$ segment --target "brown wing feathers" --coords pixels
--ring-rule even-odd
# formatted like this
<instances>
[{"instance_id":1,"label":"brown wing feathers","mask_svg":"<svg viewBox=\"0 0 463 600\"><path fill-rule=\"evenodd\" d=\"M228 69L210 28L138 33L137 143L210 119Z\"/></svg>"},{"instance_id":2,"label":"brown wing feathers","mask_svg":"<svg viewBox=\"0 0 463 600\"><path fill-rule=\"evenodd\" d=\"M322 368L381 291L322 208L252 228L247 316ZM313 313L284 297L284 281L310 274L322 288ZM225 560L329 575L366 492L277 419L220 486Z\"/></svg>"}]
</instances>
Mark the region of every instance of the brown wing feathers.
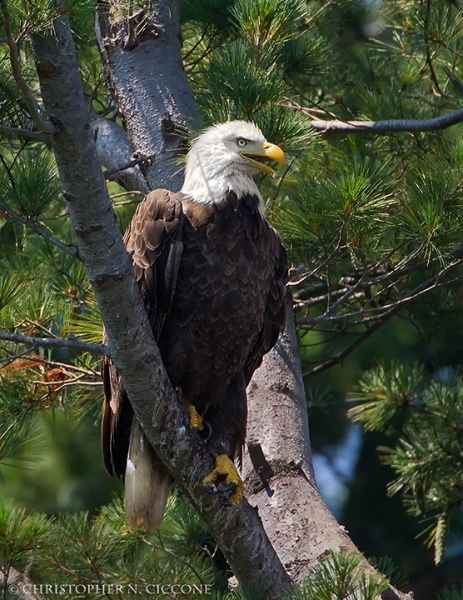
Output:
<instances>
[{"instance_id":1,"label":"brown wing feathers","mask_svg":"<svg viewBox=\"0 0 463 600\"><path fill-rule=\"evenodd\" d=\"M158 339L165 316L169 312L175 289L179 265L183 247L182 240L182 226L183 218L182 205L175 194L166 190L157 190L147 195L138 208L124 237L124 241L127 249L132 255L135 276L139 285L155 338Z\"/></svg>"},{"instance_id":2,"label":"brown wing feathers","mask_svg":"<svg viewBox=\"0 0 463 600\"><path fill-rule=\"evenodd\" d=\"M175 194L166 190L157 190L147 195L139 205L124 237L124 242L128 251L132 254L133 268L144 302L155 337L159 337L166 315L169 311L175 290L177 276L182 250L182 205ZM133 412L118 370L110 359L104 358L102 366L102 373L105 399L103 407L102 432L102 446L105 466L109 473L124 478Z\"/></svg>"}]
</instances>

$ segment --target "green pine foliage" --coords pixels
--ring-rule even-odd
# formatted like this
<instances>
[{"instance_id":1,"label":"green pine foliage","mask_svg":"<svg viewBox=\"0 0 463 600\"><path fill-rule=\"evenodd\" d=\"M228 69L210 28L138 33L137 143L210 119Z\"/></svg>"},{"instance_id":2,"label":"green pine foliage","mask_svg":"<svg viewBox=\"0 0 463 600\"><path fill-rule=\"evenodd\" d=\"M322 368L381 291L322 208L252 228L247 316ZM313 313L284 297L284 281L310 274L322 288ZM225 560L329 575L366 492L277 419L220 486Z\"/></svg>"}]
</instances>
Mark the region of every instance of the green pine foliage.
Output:
<instances>
[{"instance_id":1,"label":"green pine foliage","mask_svg":"<svg viewBox=\"0 0 463 600\"><path fill-rule=\"evenodd\" d=\"M8 162L6 158L1 171L0 187L2 191L3 200L18 213L37 220L60 197L61 187L56 171L53 156L48 150L27 149L21 152Z\"/></svg>"},{"instance_id":2,"label":"green pine foliage","mask_svg":"<svg viewBox=\"0 0 463 600\"><path fill-rule=\"evenodd\" d=\"M463 488L461 483L463 476L463 431L461 425L461 416L463 409L463 378L446 371L432 379L419 364L409 365L397 363L389 365L381 364L364 375L359 385L359 392L351 394L351 400L360 403L348 412L353 420L362 422L367 429L385 432L394 439L394 446L380 448L384 463L391 466L397 476L389 485L389 494L401 493L408 511L412 514L423 518L428 525L425 531L427 544L434 546L436 563L441 562L444 556L445 542L452 518L460 518L463 502Z\"/></svg>"},{"instance_id":3,"label":"green pine foliage","mask_svg":"<svg viewBox=\"0 0 463 600\"><path fill-rule=\"evenodd\" d=\"M23 573L31 561L35 560L36 553L42 549L48 542L50 533L49 522L46 516L41 514L29 515L23 510L14 507L10 501L1 500L0 505L0 559L1 563L0 572L3 580L0 585L6 581L12 567Z\"/></svg>"},{"instance_id":4,"label":"green pine foliage","mask_svg":"<svg viewBox=\"0 0 463 600\"><path fill-rule=\"evenodd\" d=\"M387 556L377 558L373 556L369 561L375 568L387 578L391 585L397 589L404 590L409 584L408 578L391 558Z\"/></svg>"},{"instance_id":5,"label":"green pine foliage","mask_svg":"<svg viewBox=\"0 0 463 600\"><path fill-rule=\"evenodd\" d=\"M290 598L294 600L342 600L346 598L351 598L357 600L372 600L380 595L389 585L386 577L374 572L370 574L359 568L361 557L345 552L335 553L331 552L324 556L300 589L291 593Z\"/></svg>"},{"instance_id":6,"label":"green pine foliage","mask_svg":"<svg viewBox=\"0 0 463 600\"><path fill-rule=\"evenodd\" d=\"M437 596L436 600L460 600L463 596L463 586L456 583L452 583L439 592Z\"/></svg>"},{"instance_id":7,"label":"green pine foliage","mask_svg":"<svg viewBox=\"0 0 463 600\"><path fill-rule=\"evenodd\" d=\"M4 585L12 568L21 573L28 572L30 578L45 591L47 585L58 586L69 593L64 597L74 597L80 583L83 592L78 596L84 598L108 598L108 592L103 588L118 585L122 591L142 594L148 585L153 593L156 585L217 586L218 582L214 575L213 557L199 545L186 557L178 553L183 533L179 527L175 536L164 532L147 538L142 530L132 530L125 525L124 506L118 501L104 507L98 515L91 517L85 512L61 515L57 518L48 518L40 514L29 514L12 506L12 502L4 500L0 502L0 553L2 568L0 572L0 586ZM182 514L184 500L176 499L175 508ZM173 501L168 509L168 516L174 505ZM127 591L129 583L132 589Z\"/></svg>"}]
</instances>

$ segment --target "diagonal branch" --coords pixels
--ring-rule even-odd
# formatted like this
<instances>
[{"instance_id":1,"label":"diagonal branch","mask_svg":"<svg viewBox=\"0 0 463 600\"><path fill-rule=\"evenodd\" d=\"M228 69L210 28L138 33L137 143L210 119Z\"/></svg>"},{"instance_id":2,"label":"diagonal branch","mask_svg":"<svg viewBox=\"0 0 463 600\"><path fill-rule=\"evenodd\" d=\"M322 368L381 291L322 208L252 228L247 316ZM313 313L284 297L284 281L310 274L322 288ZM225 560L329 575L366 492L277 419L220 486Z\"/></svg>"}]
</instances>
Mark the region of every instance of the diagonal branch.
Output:
<instances>
[{"instance_id":1,"label":"diagonal branch","mask_svg":"<svg viewBox=\"0 0 463 600\"><path fill-rule=\"evenodd\" d=\"M77 259L81 260L79 253L78 247L74 245L69 245L63 242L51 234L49 230L31 218L21 215L10 208L4 199L0 195L0 206L10 218L21 223L34 230L38 234L57 247Z\"/></svg>"}]
</instances>

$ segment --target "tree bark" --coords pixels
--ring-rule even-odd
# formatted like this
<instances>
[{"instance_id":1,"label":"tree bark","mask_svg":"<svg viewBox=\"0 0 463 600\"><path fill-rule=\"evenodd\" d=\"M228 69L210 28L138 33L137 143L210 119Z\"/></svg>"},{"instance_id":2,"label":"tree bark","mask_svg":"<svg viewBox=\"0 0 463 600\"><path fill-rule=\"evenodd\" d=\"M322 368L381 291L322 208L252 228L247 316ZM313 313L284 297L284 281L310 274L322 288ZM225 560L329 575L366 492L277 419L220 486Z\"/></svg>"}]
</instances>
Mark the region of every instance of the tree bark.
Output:
<instances>
[{"instance_id":1,"label":"tree bark","mask_svg":"<svg viewBox=\"0 0 463 600\"><path fill-rule=\"evenodd\" d=\"M52 142L64 193L78 241L79 249L101 310L108 338L111 355L121 373L134 410L151 444L198 511L223 550L244 591L258 589L265 599L279 598L290 581L270 542L254 509L244 500L239 507L224 510L215 499L204 492L202 478L214 468L215 463L202 442L190 433L186 409L181 406L164 369L132 271L129 255L124 248L107 192L90 125L78 72L77 58L67 17L59 17L46 34L33 36L33 45L44 106L50 119L59 130Z\"/></svg>"},{"instance_id":2,"label":"tree bark","mask_svg":"<svg viewBox=\"0 0 463 600\"><path fill-rule=\"evenodd\" d=\"M327 507L317 487L313 470L308 425L308 415L291 298L289 292L286 300L288 316L286 327L273 350L264 357L263 364L256 372L248 388L248 420L247 441L248 451L244 457L243 472L247 500L257 507L265 529L279 557L294 582L302 582L321 558L329 551L359 552L357 548ZM412 600L410 596L390 587L383 593L382 598ZM362 567L366 573L373 573L374 569L364 560Z\"/></svg>"},{"instance_id":3,"label":"tree bark","mask_svg":"<svg viewBox=\"0 0 463 600\"><path fill-rule=\"evenodd\" d=\"M111 179L129 191L139 191L144 193L148 193L149 189L147 182L139 166L123 168L134 159L134 153L125 130L115 122L94 113L91 116L91 124L101 165L105 167L109 171L115 172Z\"/></svg>"},{"instance_id":4,"label":"tree bark","mask_svg":"<svg viewBox=\"0 0 463 600\"><path fill-rule=\"evenodd\" d=\"M150 189L165 187L175 191L182 187L182 171L176 163L177 153L183 142L183 137L189 126L198 121L199 116L193 94L183 67L181 48L181 37L178 0L160 0L132 15L123 15L122 2L112 2L108 12L100 6L97 12L96 25L97 39L104 65L104 71L110 87L114 94L132 146L137 155L154 156L153 164L146 168L145 173Z\"/></svg>"},{"instance_id":5,"label":"tree bark","mask_svg":"<svg viewBox=\"0 0 463 600\"><path fill-rule=\"evenodd\" d=\"M265 528L280 558L293 580L302 581L320 557L328 550L356 550L353 543L326 506L318 491L313 470L308 425L308 416L298 350L291 299L288 294L287 303L288 318L286 328L273 351L264 357L263 364L255 374L248 388L249 422L247 436L248 452L245 457L243 473L248 501L257 506Z\"/></svg>"}]
</instances>

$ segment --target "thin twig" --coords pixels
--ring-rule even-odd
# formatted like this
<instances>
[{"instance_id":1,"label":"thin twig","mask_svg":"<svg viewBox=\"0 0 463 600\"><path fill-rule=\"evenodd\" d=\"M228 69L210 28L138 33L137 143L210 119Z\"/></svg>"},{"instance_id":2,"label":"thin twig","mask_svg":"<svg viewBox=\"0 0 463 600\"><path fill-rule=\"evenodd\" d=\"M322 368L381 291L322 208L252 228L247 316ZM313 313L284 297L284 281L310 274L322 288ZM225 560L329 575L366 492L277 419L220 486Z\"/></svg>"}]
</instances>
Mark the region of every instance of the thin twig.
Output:
<instances>
[{"instance_id":1,"label":"thin twig","mask_svg":"<svg viewBox=\"0 0 463 600\"><path fill-rule=\"evenodd\" d=\"M189 562L184 560L176 553L168 548L165 547L161 539L161 544L157 545L150 542L144 535L141 539L145 544L155 549L159 549L169 555L173 557L179 562L183 564L192 571L202 585L204 585L204 580L195 568Z\"/></svg>"},{"instance_id":2,"label":"thin twig","mask_svg":"<svg viewBox=\"0 0 463 600\"><path fill-rule=\"evenodd\" d=\"M0 332L0 340L8 341L20 344L26 344L32 348L42 347L47 348L67 348L82 351L95 353L109 356L109 349L106 345L100 344L96 344L82 341L72 336L68 336L67 338L42 338L23 335L24 334Z\"/></svg>"},{"instance_id":3,"label":"thin twig","mask_svg":"<svg viewBox=\"0 0 463 600\"><path fill-rule=\"evenodd\" d=\"M39 223L28 217L26 217L17 213L10 208L4 199L0 195L0 207L13 219L20 222L34 230L38 234L46 239L51 243L80 261L81 260L78 248L74 245L69 245L63 242L51 234L49 230L44 227Z\"/></svg>"},{"instance_id":4,"label":"thin twig","mask_svg":"<svg viewBox=\"0 0 463 600\"><path fill-rule=\"evenodd\" d=\"M303 373L303 378L306 379L316 376L341 362L350 354L362 343L376 331L390 318L391 318L399 307L395 307L386 313L378 320L366 330L360 334L358 336L353 342L344 348L341 352L334 356L323 361L312 369Z\"/></svg>"},{"instance_id":5,"label":"thin twig","mask_svg":"<svg viewBox=\"0 0 463 600\"><path fill-rule=\"evenodd\" d=\"M8 363L8 365L17 360L21 358L24 358L24 360L34 360L26 355L33 351L35 347L31 347L29 348L28 348L22 352L13 355L9 355L5 358L0 358L0 364L3 363Z\"/></svg>"},{"instance_id":6,"label":"thin twig","mask_svg":"<svg viewBox=\"0 0 463 600\"><path fill-rule=\"evenodd\" d=\"M10 355L5 358L0 359L0 363L7 362L10 364L21 358L25 361L29 361L32 363L38 363L55 368L62 368L65 373L72 376L72 372L74 371L88 376L99 377L100 373L90 367L88 369L84 369L71 364L50 360L41 355L35 354L31 356L28 356L35 348L29 348L23 352L14 355Z\"/></svg>"},{"instance_id":7,"label":"thin twig","mask_svg":"<svg viewBox=\"0 0 463 600\"><path fill-rule=\"evenodd\" d=\"M458 276L441 283L438 281L451 270L463 263L463 260L456 260L441 271L410 291L402 297L389 304L378 307L364 307L358 310L339 315L328 314L328 311L318 317L310 318L302 318L298 319L298 324L306 326L326 322L330 322L345 321L356 317L360 317L359 321L352 323L354 324L363 325L381 318L383 314L387 314L389 311L394 310L419 298L431 291L461 280L463 275ZM367 315L373 315L368 318Z\"/></svg>"},{"instance_id":8,"label":"thin twig","mask_svg":"<svg viewBox=\"0 0 463 600\"><path fill-rule=\"evenodd\" d=\"M142 156L131 161L123 166L119 167L109 170L104 171L104 176L106 180L110 179L114 175L122 171L127 170L148 161L152 164L155 159L155 155L150 155L146 156Z\"/></svg>"},{"instance_id":9,"label":"thin twig","mask_svg":"<svg viewBox=\"0 0 463 600\"><path fill-rule=\"evenodd\" d=\"M334 3L333 0L329 0L327 3L320 8L311 16L304 20L304 22L302 28L304 30L309 28L315 20L319 17L321 13L331 6Z\"/></svg>"},{"instance_id":10,"label":"thin twig","mask_svg":"<svg viewBox=\"0 0 463 600\"><path fill-rule=\"evenodd\" d=\"M10 127L4 125L0 125L0 134L4 134L5 137L12 138L24 137L46 142L49 140L49 133L48 135L41 131L34 131L26 129Z\"/></svg>"}]
</instances>

